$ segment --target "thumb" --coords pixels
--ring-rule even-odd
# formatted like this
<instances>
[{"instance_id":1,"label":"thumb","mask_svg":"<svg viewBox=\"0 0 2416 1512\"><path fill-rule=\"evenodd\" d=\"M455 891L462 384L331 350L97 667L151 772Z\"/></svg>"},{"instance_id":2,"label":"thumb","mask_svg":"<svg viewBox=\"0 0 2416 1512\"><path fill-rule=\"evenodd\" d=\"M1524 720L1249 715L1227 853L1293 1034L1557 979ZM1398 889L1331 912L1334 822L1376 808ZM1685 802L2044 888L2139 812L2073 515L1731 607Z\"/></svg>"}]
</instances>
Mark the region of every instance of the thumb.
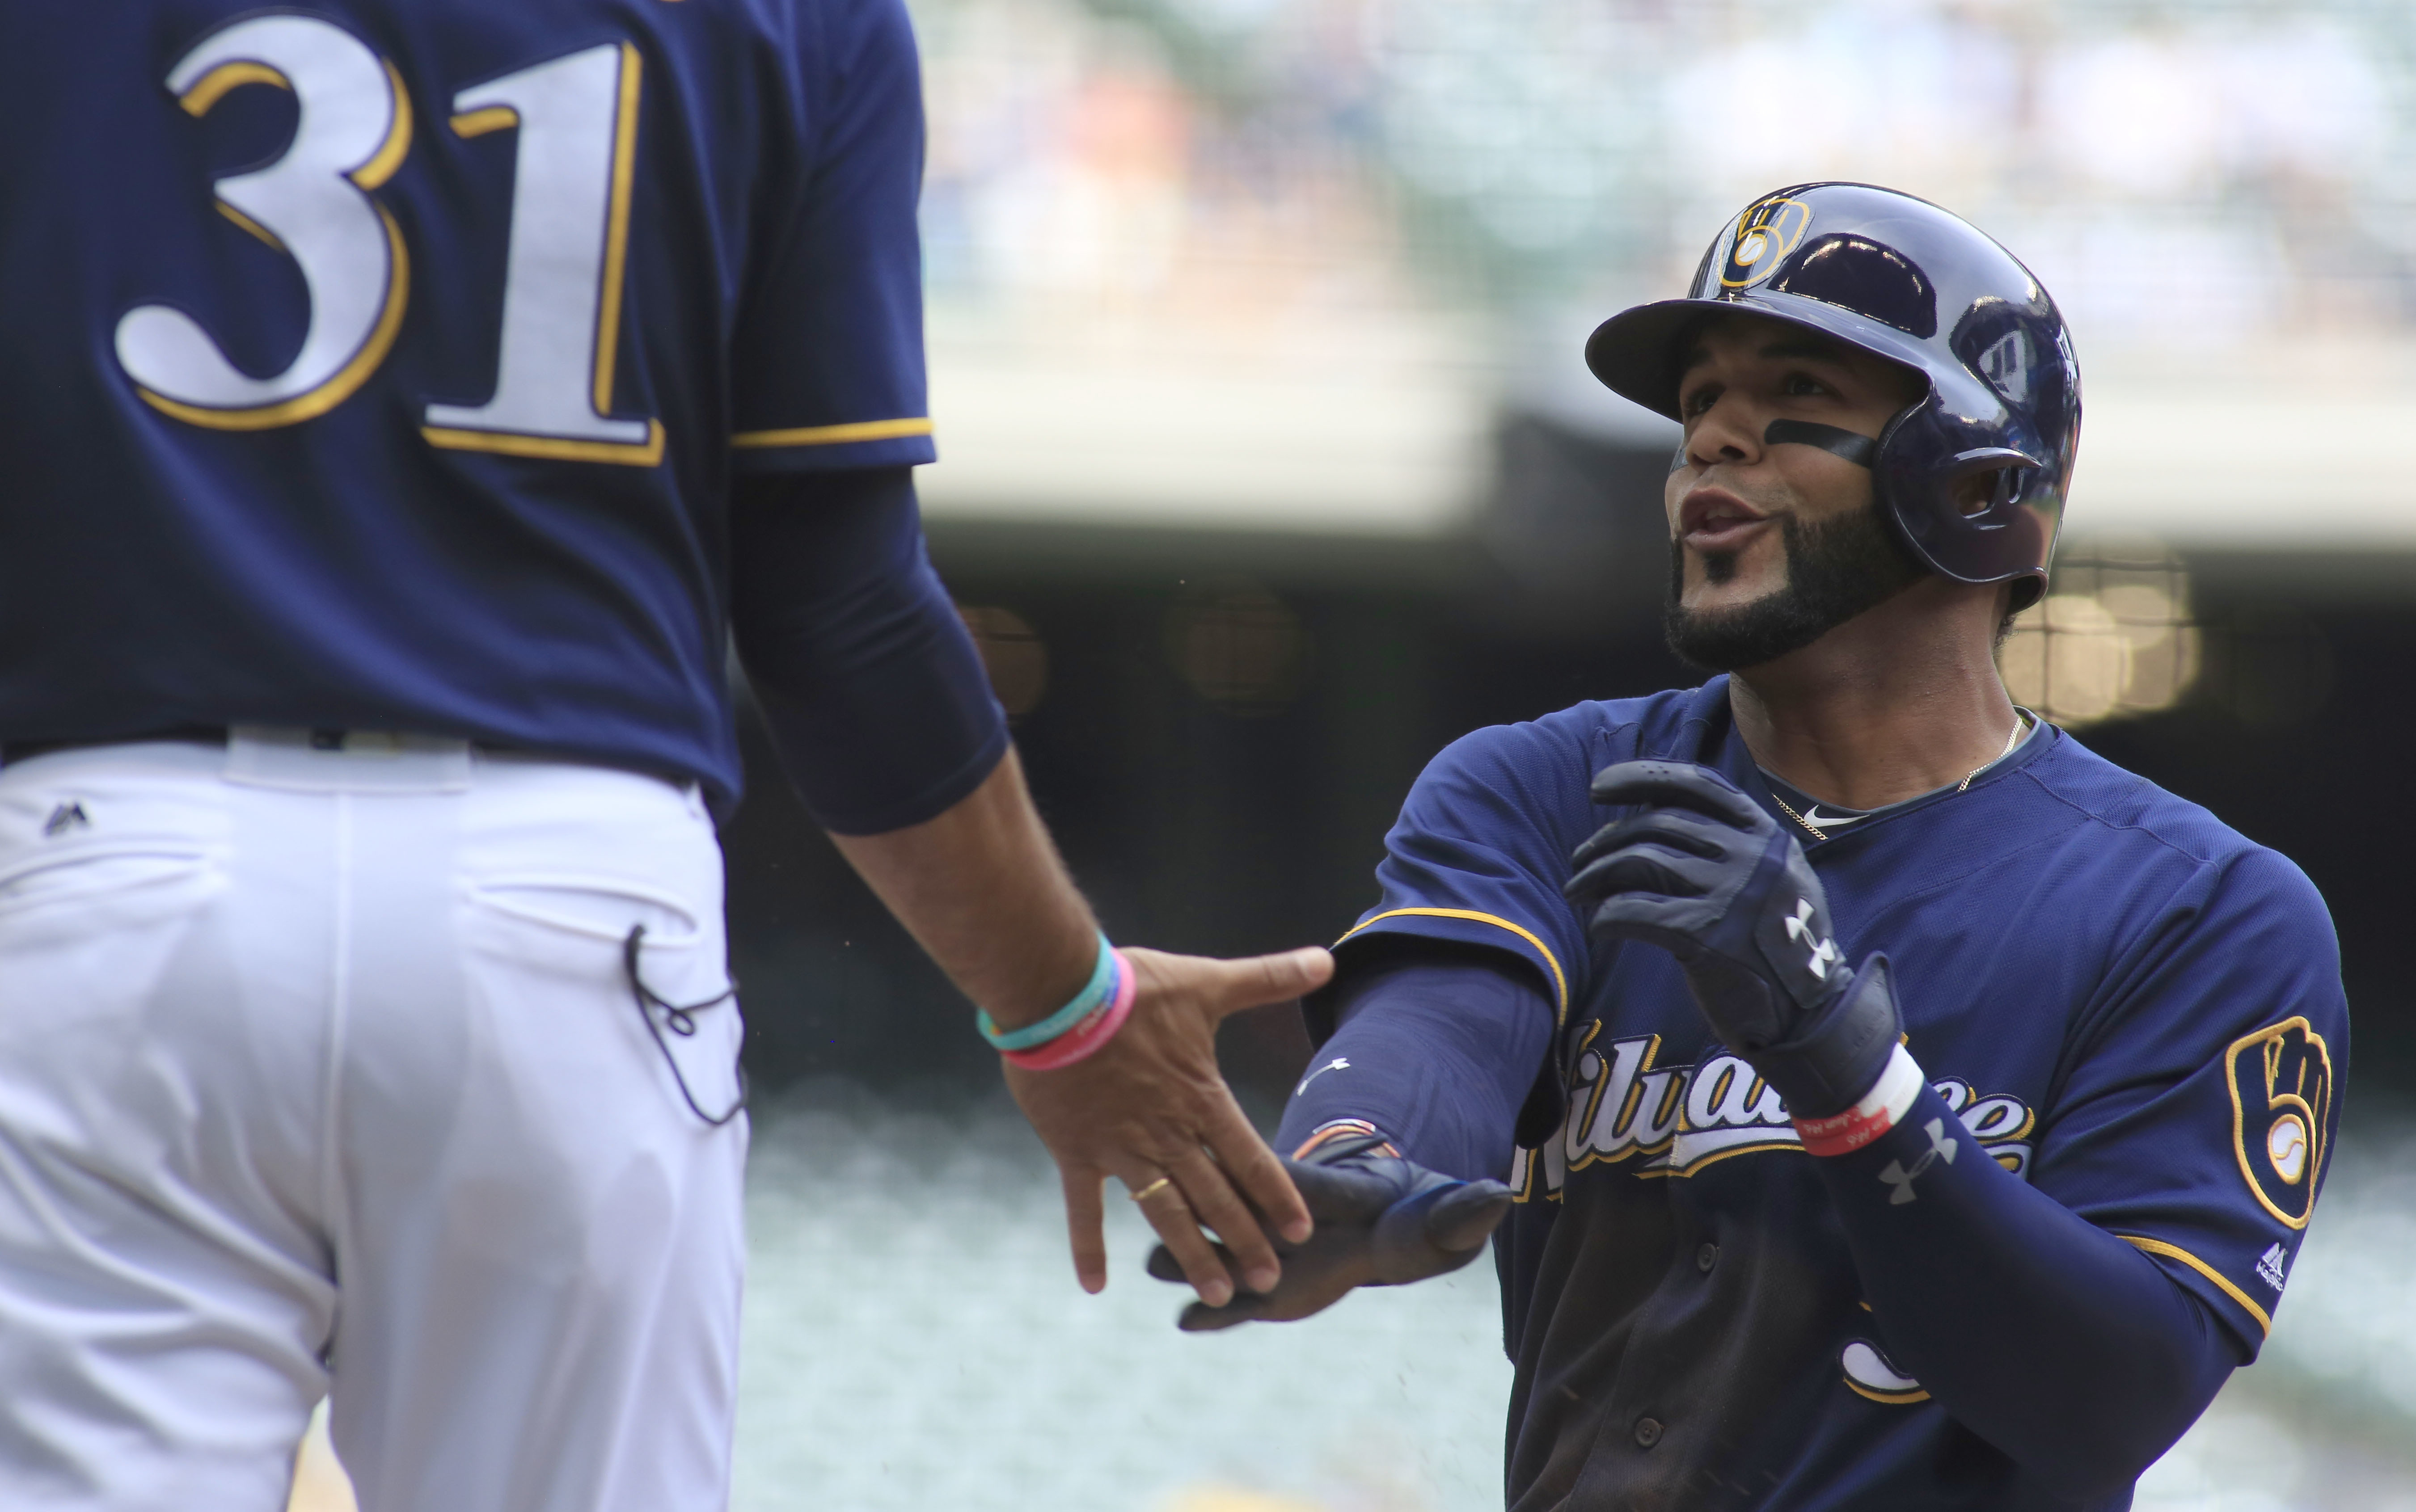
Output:
<instances>
[{"instance_id":1,"label":"thumb","mask_svg":"<svg viewBox=\"0 0 2416 1512\"><path fill-rule=\"evenodd\" d=\"M1178 1316L1177 1326L1183 1332L1200 1332L1218 1331L1259 1319L1266 1313L1272 1305L1268 1295L1243 1293L1224 1307L1213 1308L1197 1301L1187 1304Z\"/></svg>"},{"instance_id":2,"label":"thumb","mask_svg":"<svg viewBox=\"0 0 2416 1512\"><path fill-rule=\"evenodd\" d=\"M1218 1018L1247 1009L1295 999L1325 984L1336 970L1332 955L1321 947L1308 947L1273 954L1214 962L1205 995L1211 1012Z\"/></svg>"},{"instance_id":3,"label":"thumb","mask_svg":"<svg viewBox=\"0 0 2416 1512\"><path fill-rule=\"evenodd\" d=\"M1512 1194L1506 1187L1491 1180L1472 1181L1448 1193L1428 1211L1424 1228L1428 1241L1451 1255L1475 1250L1491 1235L1512 1205Z\"/></svg>"}]
</instances>

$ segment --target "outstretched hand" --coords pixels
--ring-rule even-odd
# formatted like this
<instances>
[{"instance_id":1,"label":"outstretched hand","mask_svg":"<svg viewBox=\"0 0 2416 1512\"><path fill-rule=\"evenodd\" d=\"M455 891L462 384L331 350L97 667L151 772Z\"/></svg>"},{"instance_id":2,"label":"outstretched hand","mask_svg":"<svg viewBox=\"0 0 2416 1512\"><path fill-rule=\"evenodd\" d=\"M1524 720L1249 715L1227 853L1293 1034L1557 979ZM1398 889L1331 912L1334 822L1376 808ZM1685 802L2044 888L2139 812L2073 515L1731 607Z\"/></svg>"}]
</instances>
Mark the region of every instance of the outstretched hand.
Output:
<instances>
[{"instance_id":1,"label":"outstretched hand","mask_svg":"<svg viewBox=\"0 0 2416 1512\"><path fill-rule=\"evenodd\" d=\"M1294 999L1326 982L1334 969L1331 955L1318 947L1241 960L1219 960L1125 948L1138 981L1134 1007L1124 1028L1100 1052L1070 1067L1039 1072L1006 1065L1007 1085L1061 1169L1075 1269L1084 1290L1096 1293L1108 1282L1102 1205L1103 1182L1112 1175L1133 1194L1180 1274L1213 1306L1234 1295L1233 1265L1250 1291L1271 1291L1283 1274L1271 1234L1295 1244L1309 1238L1312 1218L1283 1165L1259 1137L1218 1073L1214 1037L1222 1019L1246 1009ZM1225 1243L1214 1245L1203 1229L1213 1230Z\"/></svg>"},{"instance_id":2,"label":"outstretched hand","mask_svg":"<svg viewBox=\"0 0 2416 1512\"><path fill-rule=\"evenodd\" d=\"M1177 1320L1184 1331L1214 1331L1249 1321L1292 1321L1317 1313L1357 1286L1402 1284L1454 1271L1475 1258L1512 1204L1510 1190L1496 1181L1459 1181L1381 1151L1379 1139L1359 1137L1321 1147L1312 1161L1282 1161L1317 1220L1315 1233L1306 1243L1282 1247L1283 1275L1273 1287L1256 1287L1221 1307L1204 1300L1187 1305ZM1164 1281L1185 1280L1185 1270L1163 1245L1148 1260L1149 1274Z\"/></svg>"}]
</instances>

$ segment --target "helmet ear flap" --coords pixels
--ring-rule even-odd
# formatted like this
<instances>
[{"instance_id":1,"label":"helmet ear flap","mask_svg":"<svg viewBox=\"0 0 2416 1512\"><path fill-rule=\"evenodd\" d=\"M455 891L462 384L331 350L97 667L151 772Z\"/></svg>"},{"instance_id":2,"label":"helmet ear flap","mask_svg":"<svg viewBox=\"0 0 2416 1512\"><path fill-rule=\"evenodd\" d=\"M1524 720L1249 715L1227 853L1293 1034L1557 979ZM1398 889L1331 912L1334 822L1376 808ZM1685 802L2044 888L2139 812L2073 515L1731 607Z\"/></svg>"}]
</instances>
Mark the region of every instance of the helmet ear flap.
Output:
<instances>
[{"instance_id":1,"label":"helmet ear flap","mask_svg":"<svg viewBox=\"0 0 2416 1512\"><path fill-rule=\"evenodd\" d=\"M1962 581L2005 580L2021 575L1988 568L2008 556L2044 561L2053 527L2034 507L2041 493L2054 495L2056 469L2026 450L2003 444L1973 446L1965 422L1934 393L1929 399L1904 412L1880 436L1880 496L1916 554L1935 571Z\"/></svg>"},{"instance_id":2,"label":"helmet ear flap","mask_svg":"<svg viewBox=\"0 0 2416 1512\"><path fill-rule=\"evenodd\" d=\"M2010 448L1989 447L1959 453L1949 458L1941 472L1941 482L1953 507L1964 519L1977 523L2017 502L2027 490L2030 479L2042 473L2045 465L2026 454ZM1986 491L1967 496L1967 486L1974 479L1986 478Z\"/></svg>"}]
</instances>

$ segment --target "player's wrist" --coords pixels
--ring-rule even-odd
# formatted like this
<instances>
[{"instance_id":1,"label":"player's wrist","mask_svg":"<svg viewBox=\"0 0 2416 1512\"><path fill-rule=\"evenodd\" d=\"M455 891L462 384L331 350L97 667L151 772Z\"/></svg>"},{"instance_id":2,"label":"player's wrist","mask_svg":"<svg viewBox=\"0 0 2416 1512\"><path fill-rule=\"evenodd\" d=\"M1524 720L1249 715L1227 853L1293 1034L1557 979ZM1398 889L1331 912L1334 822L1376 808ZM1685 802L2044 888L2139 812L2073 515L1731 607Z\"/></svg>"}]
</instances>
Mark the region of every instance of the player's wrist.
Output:
<instances>
[{"instance_id":1,"label":"player's wrist","mask_svg":"<svg viewBox=\"0 0 2416 1512\"><path fill-rule=\"evenodd\" d=\"M1891 1064L1892 1051L1902 1037L1902 1019L1893 995L1890 966L1884 955L1874 951L1789 1040L1743 1052L1768 1084L1777 1091L1795 1119L1824 1119L1853 1108L1865 1099Z\"/></svg>"},{"instance_id":2,"label":"player's wrist","mask_svg":"<svg viewBox=\"0 0 2416 1512\"><path fill-rule=\"evenodd\" d=\"M1807 1153L1822 1157L1845 1156L1866 1146L1895 1128L1908 1115L1925 1082L1925 1075L1900 1041L1895 1045L1876 1084L1854 1104L1834 1115L1817 1117L1795 1117L1793 1124Z\"/></svg>"},{"instance_id":3,"label":"player's wrist","mask_svg":"<svg viewBox=\"0 0 2416 1512\"><path fill-rule=\"evenodd\" d=\"M1402 1152L1373 1124L1362 1118L1345 1116L1332 1119L1318 1126L1292 1152L1291 1160L1311 1163L1332 1163L1369 1153L1398 1160Z\"/></svg>"},{"instance_id":4,"label":"player's wrist","mask_svg":"<svg viewBox=\"0 0 2416 1512\"><path fill-rule=\"evenodd\" d=\"M1011 1028L1002 1028L986 1010L976 1010L976 1029L1009 1063L1030 1071L1061 1069L1091 1056L1113 1038L1128 1017L1137 993L1137 976L1131 963L1102 934L1097 934L1095 962L1083 986L1057 1010L1034 1022Z\"/></svg>"}]
</instances>

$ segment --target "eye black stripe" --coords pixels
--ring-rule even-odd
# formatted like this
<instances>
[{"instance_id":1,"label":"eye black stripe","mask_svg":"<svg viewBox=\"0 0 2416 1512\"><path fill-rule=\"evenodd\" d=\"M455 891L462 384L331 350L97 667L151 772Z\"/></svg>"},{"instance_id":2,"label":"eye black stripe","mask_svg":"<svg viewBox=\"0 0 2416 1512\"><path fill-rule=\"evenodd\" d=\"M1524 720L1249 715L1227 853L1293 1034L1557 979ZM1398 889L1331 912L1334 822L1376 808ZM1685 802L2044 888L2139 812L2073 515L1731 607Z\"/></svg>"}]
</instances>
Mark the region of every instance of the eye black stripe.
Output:
<instances>
[{"instance_id":1,"label":"eye black stripe","mask_svg":"<svg viewBox=\"0 0 2416 1512\"><path fill-rule=\"evenodd\" d=\"M1789 418L1770 421L1762 439L1765 445L1783 444L1804 444L1817 447L1866 469L1875 467L1879 443L1873 439L1837 427Z\"/></svg>"}]
</instances>

